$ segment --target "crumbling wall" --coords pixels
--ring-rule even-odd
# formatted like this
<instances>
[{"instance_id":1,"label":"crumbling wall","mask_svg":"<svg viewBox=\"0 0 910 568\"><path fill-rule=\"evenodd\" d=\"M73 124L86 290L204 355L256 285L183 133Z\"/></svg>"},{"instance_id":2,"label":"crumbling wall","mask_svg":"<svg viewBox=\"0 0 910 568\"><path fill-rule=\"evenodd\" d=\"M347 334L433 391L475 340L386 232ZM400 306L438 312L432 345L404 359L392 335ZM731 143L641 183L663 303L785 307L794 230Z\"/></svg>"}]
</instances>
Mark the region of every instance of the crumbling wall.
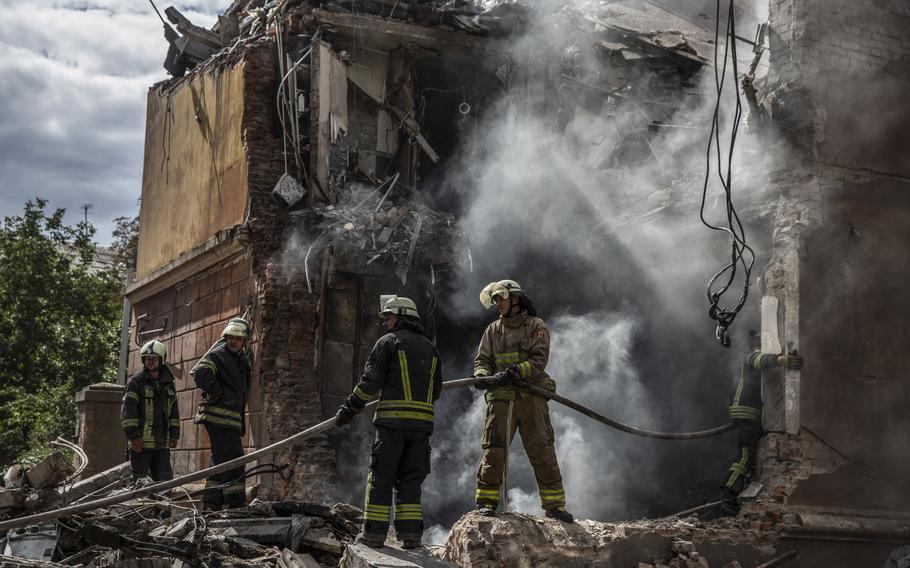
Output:
<instances>
[{"instance_id":1,"label":"crumbling wall","mask_svg":"<svg viewBox=\"0 0 910 568\"><path fill-rule=\"evenodd\" d=\"M262 394L264 439L269 443L285 438L321 421L322 417L316 369L316 330L320 303L319 288L310 293L301 272L287 270L280 256L289 220L288 212L273 200L271 192L284 170L282 134L275 106L275 97L278 80L277 51L272 41L261 41L247 49L244 56L246 68L244 97L243 142L248 159L248 183L250 203L250 246L256 293L255 324L260 347L255 353L256 379L262 386ZM273 463L290 465L288 483L263 475L263 493L274 497L319 501L333 494L335 479L335 454L327 439L321 435L307 440L269 458Z\"/></svg>"},{"instance_id":2,"label":"crumbling wall","mask_svg":"<svg viewBox=\"0 0 910 568\"><path fill-rule=\"evenodd\" d=\"M177 83L162 83L151 88L148 98L145 149L140 214L140 233L135 280L140 280L185 252L201 244L220 230L243 223L247 210L246 161L241 140L244 93L244 67L240 64L197 73Z\"/></svg>"},{"instance_id":3,"label":"crumbling wall","mask_svg":"<svg viewBox=\"0 0 910 568\"><path fill-rule=\"evenodd\" d=\"M774 432L764 443L762 480L770 489L765 495L783 504L861 509L899 509L910 495L904 437L898 434L910 428L907 362L902 352L908 342L902 321L910 305L899 287L910 275L905 243L910 239L910 226L903 217L910 204L906 130L910 116L905 104L899 103L910 87L910 46L903 35L910 20L910 7L900 2L771 0L771 79L769 95L773 123L791 147L790 160L776 173L774 185L781 195L775 225L774 256L764 278L763 347L799 350L807 360L803 371L765 373L765 428Z\"/></svg>"}]
</instances>

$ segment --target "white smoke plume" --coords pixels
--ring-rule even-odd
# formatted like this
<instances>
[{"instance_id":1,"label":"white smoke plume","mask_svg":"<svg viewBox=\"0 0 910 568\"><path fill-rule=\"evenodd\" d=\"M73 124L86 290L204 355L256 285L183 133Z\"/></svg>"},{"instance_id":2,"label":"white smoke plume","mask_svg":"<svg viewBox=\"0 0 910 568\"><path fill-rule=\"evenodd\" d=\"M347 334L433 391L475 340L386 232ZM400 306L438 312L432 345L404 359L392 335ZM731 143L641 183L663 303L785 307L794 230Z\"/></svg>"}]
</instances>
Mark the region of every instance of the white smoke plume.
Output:
<instances>
[{"instance_id":1,"label":"white smoke plume","mask_svg":"<svg viewBox=\"0 0 910 568\"><path fill-rule=\"evenodd\" d=\"M476 295L487 282L507 278L518 280L528 291L551 330L552 348L548 371L556 380L559 393L621 421L652 430L691 431L724 424L729 385L747 345L745 331L756 325L757 283L764 249L770 237L761 224L773 207L762 172L779 151L769 138L740 133L734 156L734 198L759 258L752 275L752 296L732 328L733 348L724 350L714 339L714 325L706 315L705 282L729 257L729 240L701 225L699 210L708 131L714 104L714 70L708 66L699 77L697 104L681 104L671 123L685 128L667 129L647 139L651 154L599 170L605 154L633 130L642 128L640 113L605 96L598 108L580 97L538 100L517 89L510 91L499 106L482 113L481 127L462 141L460 157L446 180L453 190L470 196L459 220L465 239L461 246L472 251L473 272L463 265L444 305L472 337L457 345L442 345L458 363L448 370L449 377L470 374L472 353L486 323L495 316L481 311ZM659 513L664 514L713 498L736 442L728 435L710 440L677 442L637 438L613 430L551 402L557 449L570 511L581 517L605 520ZM425 484L428 516L445 527L472 506L484 407L481 395L452 394L442 400L434 446L434 472ZM566 36L565 18L574 6L562 3L541 9L527 37L512 46L513 69L538 64L551 76L569 56L582 67L595 65L583 32ZM540 514L534 478L517 435L510 456L510 505L513 510ZM723 222L726 205L713 174L705 214L712 223ZM736 88L728 71L721 117L722 147L729 142L730 118ZM730 304L739 293L740 279L724 302ZM751 57L751 50L742 50L740 66Z\"/></svg>"}]
</instances>

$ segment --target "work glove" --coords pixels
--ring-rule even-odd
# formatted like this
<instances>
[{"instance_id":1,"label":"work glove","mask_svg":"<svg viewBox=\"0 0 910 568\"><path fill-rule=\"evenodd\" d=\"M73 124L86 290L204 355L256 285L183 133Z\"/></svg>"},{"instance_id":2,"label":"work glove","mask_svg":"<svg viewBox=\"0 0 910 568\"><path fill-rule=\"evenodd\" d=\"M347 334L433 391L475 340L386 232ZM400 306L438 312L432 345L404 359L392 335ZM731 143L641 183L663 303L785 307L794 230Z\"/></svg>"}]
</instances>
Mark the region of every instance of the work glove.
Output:
<instances>
[{"instance_id":1,"label":"work glove","mask_svg":"<svg viewBox=\"0 0 910 568\"><path fill-rule=\"evenodd\" d=\"M177 447L178 443L179 440L174 438L173 438L169 440L169 447L172 448L172 449Z\"/></svg>"},{"instance_id":2,"label":"work glove","mask_svg":"<svg viewBox=\"0 0 910 568\"><path fill-rule=\"evenodd\" d=\"M137 453L142 453L143 449L143 444L141 438L134 438L129 440L130 450L134 453L139 454Z\"/></svg>"},{"instance_id":3,"label":"work glove","mask_svg":"<svg viewBox=\"0 0 910 568\"><path fill-rule=\"evenodd\" d=\"M475 373L474 377L481 379L472 385L476 390L483 391L488 389L492 386L490 383L490 377L487 371L481 369L480 374Z\"/></svg>"},{"instance_id":4,"label":"work glove","mask_svg":"<svg viewBox=\"0 0 910 568\"><path fill-rule=\"evenodd\" d=\"M777 360L780 366L787 369L791 369L795 370L801 368L803 363L803 358L795 353L793 354L784 354L778 355Z\"/></svg>"},{"instance_id":5,"label":"work glove","mask_svg":"<svg viewBox=\"0 0 910 568\"><path fill-rule=\"evenodd\" d=\"M358 413L346 405L342 405L336 413L335 418L335 425L340 427L345 425L351 422L356 415Z\"/></svg>"},{"instance_id":6,"label":"work glove","mask_svg":"<svg viewBox=\"0 0 910 568\"><path fill-rule=\"evenodd\" d=\"M499 387L506 386L514 382L517 376L518 376L514 369L510 367L511 368L499 372L493 375L490 380L492 386Z\"/></svg>"}]
</instances>

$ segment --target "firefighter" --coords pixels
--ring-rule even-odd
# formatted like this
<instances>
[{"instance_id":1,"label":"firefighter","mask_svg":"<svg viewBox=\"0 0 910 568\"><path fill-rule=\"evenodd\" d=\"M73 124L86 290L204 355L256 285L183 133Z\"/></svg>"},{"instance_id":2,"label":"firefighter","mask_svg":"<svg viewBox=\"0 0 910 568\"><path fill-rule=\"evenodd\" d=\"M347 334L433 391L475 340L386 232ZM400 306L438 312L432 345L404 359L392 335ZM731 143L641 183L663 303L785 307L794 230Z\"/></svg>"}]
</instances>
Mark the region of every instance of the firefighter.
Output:
<instances>
[{"instance_id":1,"label":"firefighter","mask_svg":"<svg viewBox=\"0 0 910 568\"><path fill-rule=\"evenodd\" d=\"M708 515L715 516L735 516L739 511L737 496L745 487L754 470L759 442L764 433L762 425L761 370L782 367L789 369L798 369L802 368L803 358L795 354L763 354L758 346L748 353L740 370L740 374L732 392L729 415L737 430L738 450L736 459L730 466L722 488L722 501L719 512ZM753 338L757 335L753 330L751 334Z\"/></svg>"},{"instance_id":2,"label":"firefighter","mask_svg":"<svg viewBox=\"0 0 910 568\"><path fill-rule=\"evenodd\" d=\"M393 488L395 489L394 518L396 534L403 548L414 548L420 545L424 526L421 502L421 485L430 471L430 436L433 431L434 404L441 392L442 376L439 353L426 334L414 302L408 298L384 295L379 317L388 332L377 340L367 360L362 377L351 394L337 411L335 422L339 426L349 423L375 393L381 393L374 419L376 434L372 449L365 493L364 522L359 541L369 546L382 547L386 538L393 510Z\"/></svg>"},{"instance_id":3,"label":"firefighter","mask_svg":"<svg viewBox=\"0 0 910 568\"><path fill-rule=\"evenodd\" d=\"M121 423L129 443L129 459L134 482L141 478L151 477L155 482L173 479L169 448L176 447L180 434L180 420L174 378L166 363L167 353L166 345L158 341L149 341L139 350L144 369L134 375L127 384L121 411Z\"/></svg>"},{"instance_id":4,"label":"firefighter","mask_svg":"<svg viewBox=\"0 0 910 568\"><path fill-rule=\"evenodd\" d=\"M243 456L242 438L245 433L245 422L244 411L251 380L251 365L248 353L248 342L251 336L251 326L244 318L233 318L225 327L220 338L197 363L191 372L197 385L203 392L203 398L194 422L204 424L211 446L211 466L217 465ZM209 509L232 508L242 506L246 501L245 489L244 466L207 478L203 504Z\"/></svg>"},{"instance_id":5,"label":"firefighter","mask_svg":"<svg viewBox=\"0 0 910 568\"><path fill-rule=\"evenodd\" d=\"M509 446L515 434L519 432L537 481L541 504L546 516L568 523L574 522L574 517L565 509L565 494L555 451L555 441L546 399L524 391L512 384L516 378L555 392L555 383L545 371L549 355L549 332L543 320L539 318L531 300L514 280L503 280L487 285L480 294L481 303L488 309L497 306L500 317L486 328L479 345L474 367L474 376L487 378L474 386L484 391L487 408L482 440L483 456L476 474L476 512L485 516L494 516L499 502L500 486L503 480Z\"/></svg>"}]
</instances>

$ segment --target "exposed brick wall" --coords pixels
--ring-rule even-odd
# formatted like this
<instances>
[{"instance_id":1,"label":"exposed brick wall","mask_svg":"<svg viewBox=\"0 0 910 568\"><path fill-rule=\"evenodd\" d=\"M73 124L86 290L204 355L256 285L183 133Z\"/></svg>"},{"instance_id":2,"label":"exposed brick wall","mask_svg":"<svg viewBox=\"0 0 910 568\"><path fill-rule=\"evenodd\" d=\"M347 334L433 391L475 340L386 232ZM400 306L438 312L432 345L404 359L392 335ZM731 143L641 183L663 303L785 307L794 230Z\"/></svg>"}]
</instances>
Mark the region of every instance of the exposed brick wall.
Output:
<instances>
[{"instance_id":1,"label":"exposed brick wall","mask_svg":"<svg viewBox=\"0 0 910 568\"><path fill-rule=\"evenodd\" d=\"M308 292L302 271L282 264L280 255L290 217L287 211L273 200L271 192L284 170L280 124L274 108L278 76L275 44L271 41L263 41L249 48L244 56L245 79L243 132L248 161L248 185L250 197L250 241L253 273L258 291L255 322L261 344L256 356L264 412L259 419L270 443L275 442L321 421L320 398L316 373L316 334L320 286L314 286L312 294ZM325 436L320 435L268 458L278 464L290 464L292 477L289 482L264 476L260 494L280 498L295 498L319 501L331 497L335 487L335 453ZM293 168L293 158L289 157L289 165Z\"/></svg>"},{"instance_id":2,"label":"exposed brick wall","mask_svg":"<svg viewBox=\"0 0 910 568\"><path fill-rule=\"evenodd\" d=\"M164 342L168 349L168 363L175 375L181 421L181 438L176 449L172 451L172 462L175 473L179 475L207 467L209 462L210 445L203 427L192 423L202 394L196 387L189 372L200 358L219 337L228 320L242 314L252 299L249 257L241 255L194 276L135 304L133 308L133 328L128 367L130 376L141 369L138 351L142 344L153 339ZM249 426L245 443L246 447L259 447L263 438L261 394L258 385L258 378L254 376L247 417ZM144 330L163 329L161 332L137 335ZM148 315L137 322L135 318Z\"/></svg>"}]
</instances>

